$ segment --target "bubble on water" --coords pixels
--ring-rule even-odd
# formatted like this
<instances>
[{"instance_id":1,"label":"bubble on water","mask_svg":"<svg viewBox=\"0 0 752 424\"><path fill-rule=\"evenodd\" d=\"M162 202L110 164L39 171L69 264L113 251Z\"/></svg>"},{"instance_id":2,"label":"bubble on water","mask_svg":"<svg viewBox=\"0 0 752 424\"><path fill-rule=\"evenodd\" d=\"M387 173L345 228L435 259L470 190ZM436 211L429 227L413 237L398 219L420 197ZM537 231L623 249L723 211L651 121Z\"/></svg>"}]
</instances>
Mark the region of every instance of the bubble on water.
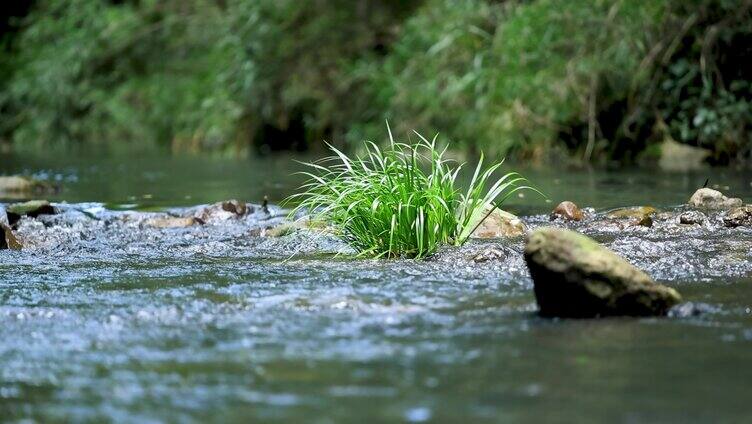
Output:
<instances>
[{"instance_id":1,"label":"bubble on water","mask_svg":"<svg viewBox=\"0 0 752 424\"><path fill-rule=\"evenodd\" d=\"M417 407L409 409L405 413L405 419L410 422L424 422L428 421L432 417L432 413L430 409L425 407Z\"/></svg>"},{"instance_id":2,"label":"bubble on water","mask_svg":"<svg viewBox=\"0 0 752 424\"><path fill-rule=\"evenodd\" d=\"M523 393L528 396L533 397L539 396L543 391L542 385L535 383L531 384L527 384L523 389Z\"/></svg>"}]
</instances>

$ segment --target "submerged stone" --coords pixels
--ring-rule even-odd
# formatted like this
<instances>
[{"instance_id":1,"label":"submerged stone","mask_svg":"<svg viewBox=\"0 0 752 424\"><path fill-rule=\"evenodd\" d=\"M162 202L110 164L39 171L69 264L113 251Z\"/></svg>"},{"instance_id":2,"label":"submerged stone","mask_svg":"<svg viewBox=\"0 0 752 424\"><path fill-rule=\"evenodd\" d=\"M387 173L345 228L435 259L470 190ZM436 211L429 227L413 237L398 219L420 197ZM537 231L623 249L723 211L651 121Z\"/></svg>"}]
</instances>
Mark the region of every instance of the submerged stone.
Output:
<instances>
[{"instance_id":1,"label":"submerged stone","mask_svg":"<svg viewBox=\"0 0 752 424\"><path fill-rule=\"evenodd\" d=\"M613 219L631 219L642 220L647 217L649 217L657 212L656 208L649 206L641 206L639 207L621 208L612 211L608 213L607 217Z\"/></svg>"},{"instance_id":2,"label":"submerged stone","mask_svg":"<svg viewBox=\"0 0 752 424\"><path fill-rule=\"evenodd\" d=\"M507 258L508 254L503 250L498 248L490 247L492 248L487 248L480 252L476 254L472 257L472 261L476 263L482 263L497 260L502 260Z\"/></svg>"},{"instance_id":3,"label":"submerged stone","mask_svg":"<svg viewBox=\"0 0 752 424\"><path fill-rule=\"evenodd\" d=\"M737 198L728 198L719 191L708 188L701 188L694 193L688 202L689 206L700 209L706 209L717 210L730 209L742 206L743 203L741 199Z\"/></svg>"},{"instance_id":4,"label":"submerged stone","mask_svg":"<svg viewBox=\"0 0 752 424\"><path fill-rule=\"evenodd\" d=\"M752 226L752 205L746 205L744 206L735 208L729 211L723 219L724 225L731 228L742 226Z\"/></svg>"},{"instance_id":5,"label":"submerged stone","mask_svg":"<svg viewBox=\"0 0 752 424\"><path fill-rule=\"evenodd\" d=\"M696 211L687 211L680 214L679 219L680 224L689 225L699 225L704 223L706 216L702 212Z\"/></svg>"},{"instance_id":6,"label":"submerged stone","mask_svg":"<svg viewBox=\"0 0 752 424\"><path fill-rule=\"evenodd\" d=\"M294 222L289 223L287 222L264 230L259 234L268 237L281 237L292 234L292 233L305 227L304 225Z\"/></svg>"},{"instance_id":7,"label":"submerged stone","mask_svg":"<svg viewBox=\"0 0 752 424\"><path fill-rule=\"evenodd\" d=\"M157 218L151 218L144 221L144 225L156 228L184 228L189 227L200 224L200 220L194 217L161 217Z\"/></svg>"},{"instance_id":8,"label":"submerged stone","mask_svg":"<svg viewBox=\"0 0 752 424\"><path fill-rule=\"evenodd\" d=\"M673 289L656 283L653 279L621 257L588 237L570 230L551 228L540 228L530 234L525 247L524 256L534 283L534 290L541 315L553 317L590 317L623 315L638 316L665 315L669 308L681 301L680 295Z\"/></svg>"},{"instance_id":9,"label":"submerged stone","mask_svg":"<svg viewBox=\"0 0 752 424\"><path fill-rule=\"evenodd\" d=\"M524 223L515 215L499 209L495 209L471 234L472 238L484 239L497 238L509 238L518 237L524 235L527 229ZM485 214L489 214L486 210Z\"/></svg>"},{"instance_id":10,"label":"submerged stone","mask_svg":"<svg viewBox=\"0 0 752 424\"><path fill-rule=\"evenodd\" d=\"M553 220L560 218L571 221L581 221L584 217L584 215L580 208L574 203L570 201L564 201L557 205L554 209L550 215L550 219Z\"/></svg>"}]
</instances>

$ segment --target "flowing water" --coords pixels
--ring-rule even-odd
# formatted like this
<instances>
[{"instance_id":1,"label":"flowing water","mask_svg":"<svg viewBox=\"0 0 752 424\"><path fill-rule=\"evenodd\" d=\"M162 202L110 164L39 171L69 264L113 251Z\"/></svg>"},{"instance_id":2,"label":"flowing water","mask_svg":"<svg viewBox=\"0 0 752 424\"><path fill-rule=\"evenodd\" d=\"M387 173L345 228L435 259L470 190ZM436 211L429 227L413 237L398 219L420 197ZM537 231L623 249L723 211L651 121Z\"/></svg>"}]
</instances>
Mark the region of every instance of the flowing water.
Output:
<instances>
[{"instance_id":1,"label":"flowing water","mask_svg":"<svg viewBox=\"0 0 752 424\"><path fill-rule=\"evenodd\" d=\"M752 383L752 231L710 224L687 230L659 220L652 229L583 223L580 227L663 282L679 290L687 302L666 318L578 320L553 320L537 317L531 282L521 256L522 241L474 242L460 249L446 249L429 261L370 261L330 255L343 247L334 242L299 235L277 238L260 237L257 229L278 222L283 213L273 206L269 215L255 213L242 221L176 229L148 229L130 222L132 211L171 210L233 198L259 203L264 196L276 203L294 190L300 179L290 173L301 168L286 156L239 161L182 158L5 157L0 174L24 173L60 182L64 190L48 197L67 212L60 217L23 222L19 231L39 238L25 251L0 251L0 418L11 421L228 422L519 422L750 422ZM707 180L736 196L752 200L752 174L723 170L668 175L653 170L603 171L550 169L525 172L555 203L566 198L599 212L618 206L647 204L671 211ZM532 226L545 224L552 204L528 194L509 205ZM504 258L478 264L469 258L490 246L504 251Z\"/></svg>"}]
</instances>

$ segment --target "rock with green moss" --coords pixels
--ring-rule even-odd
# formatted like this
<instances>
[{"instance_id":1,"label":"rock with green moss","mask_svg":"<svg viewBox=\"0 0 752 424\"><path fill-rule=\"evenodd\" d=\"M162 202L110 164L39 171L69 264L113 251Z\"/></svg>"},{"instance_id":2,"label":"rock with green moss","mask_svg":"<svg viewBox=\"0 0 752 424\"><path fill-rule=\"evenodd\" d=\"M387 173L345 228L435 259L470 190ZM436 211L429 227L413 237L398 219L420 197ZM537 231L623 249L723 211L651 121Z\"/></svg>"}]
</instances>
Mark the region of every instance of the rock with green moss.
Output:
<instances>
[{"instance_id":1,"label":"rock with green moss","mask_svg":"<svg viewBox=\"0 0 752 424\"><path fill-rule=\"evenodd\" d=\"M612 211L607 214L607 217L613 219L629 219L640 220L653 215L658 211L653 206L640 206L638 207L620 208Z\"/></svg>"},{"instance_id":2,"label":"rock with green moss","mask_svg":"<svg viewBox=\"0 0 752 424\"><path fill-rule=\"evenodd\" d=\"M528 238L525 248L524 256L534 282L534 289L541 315L556 317L590 317L623 315L632 316L665 315L669 308L681 302L681 297L674 289L658 284L644 272L636 268L623 258L586 236L569 230L545 227L535 230Z\"/></svg>"},{"instance_id":3,"label":"rock with green moss","mask_svg":"<svg viewBox=\"0 0 752 424\"><path fill-rule=\"evenodd\" d=\"M12 226L24 216L35 218L40 215L54 215L56 212L55 208L46 200L33 200L25 202L12 204L6 207L6 211L8 224Z\"/></svg>"}]
</instances>

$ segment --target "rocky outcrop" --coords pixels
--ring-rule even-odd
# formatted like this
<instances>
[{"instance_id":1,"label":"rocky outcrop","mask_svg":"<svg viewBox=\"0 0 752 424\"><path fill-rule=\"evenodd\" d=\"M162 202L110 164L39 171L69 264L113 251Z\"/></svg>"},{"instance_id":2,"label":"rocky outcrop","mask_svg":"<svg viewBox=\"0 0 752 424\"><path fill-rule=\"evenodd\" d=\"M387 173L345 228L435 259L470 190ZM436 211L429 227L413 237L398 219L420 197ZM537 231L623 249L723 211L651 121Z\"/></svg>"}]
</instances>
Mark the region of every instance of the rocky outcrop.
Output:
<instances>
[{"instance_id":1,"label":"rocky outcrop","mask_svg":"<svg viewBox=\"0 0 752 424\"><path fill-rule=\"evenodd\" d=\"M574 203L570 201L564 201L557 205L554 209L550 215L550 220L561 219L572 221L581 221L584 217L582 210Z\"/></svg>"},{"instance_id":2,"label":"rocky outcrop","mask_svg":"<svg viewBox=\"0 0 752 424\"><path fill-rule=\"evenodd\" d=\"M708 188L700 188L693 194L688 203L693 208L713 210L726 210L742 206L743 203L741 199L737 198L728 198L719 191Z\"/></svg>"},{"instance_id":3,"label":"rocky outcrop","mask_svg":"<svg viewBox=\"0 0 752 424\"><path fill-rule=\"evenodd\" d=\"M681 296L673 289L656 283L647 274L633 266L623 258L584 235L569 230L552 228L539 228L529 235L525 248L524 257L533 279L535 295L542 315L553 317L591 317L620 315L637 316L665 315L670 307L680 302Z\"/></svg>"}]
</instances>

